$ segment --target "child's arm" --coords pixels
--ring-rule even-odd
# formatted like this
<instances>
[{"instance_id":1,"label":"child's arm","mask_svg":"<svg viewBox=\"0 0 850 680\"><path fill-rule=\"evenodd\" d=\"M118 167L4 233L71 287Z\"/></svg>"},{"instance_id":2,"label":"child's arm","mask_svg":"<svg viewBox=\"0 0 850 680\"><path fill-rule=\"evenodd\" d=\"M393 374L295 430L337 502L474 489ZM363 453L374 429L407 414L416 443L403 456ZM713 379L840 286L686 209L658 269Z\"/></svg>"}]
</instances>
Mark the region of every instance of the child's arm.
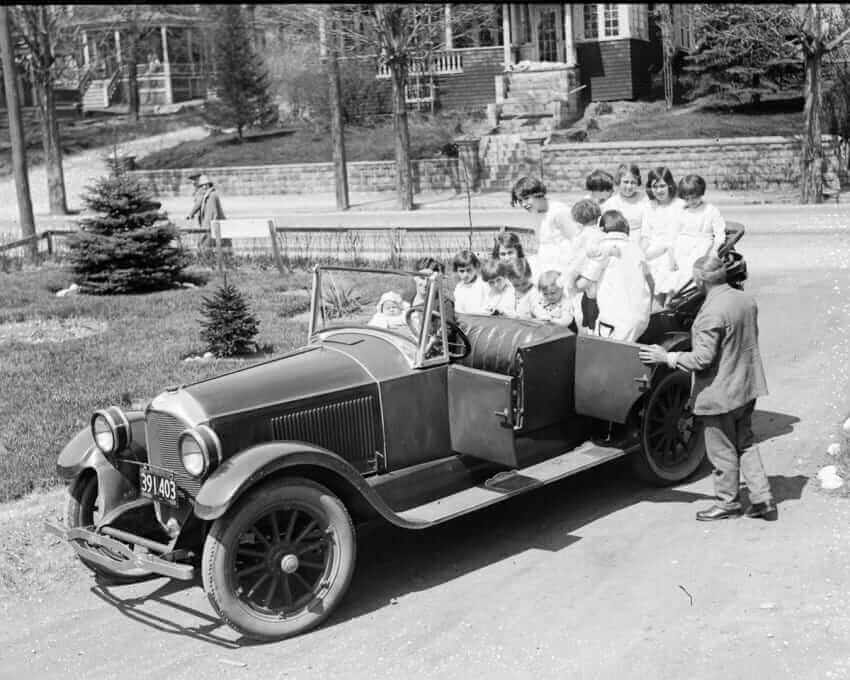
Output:
<instances>
[{"instance_id":1,"label":"child's arm","mask_svg":"<svg viewBox=\"0 0 850 680\"><path fill-rule=\"evenodd\" d=\"M724 243L726 239L726 224L724 219L717 208L712 205L709 214L709 218L713 236L713 242L710 252L716 254L718 250Z\"/></svg>"}]
</instances>

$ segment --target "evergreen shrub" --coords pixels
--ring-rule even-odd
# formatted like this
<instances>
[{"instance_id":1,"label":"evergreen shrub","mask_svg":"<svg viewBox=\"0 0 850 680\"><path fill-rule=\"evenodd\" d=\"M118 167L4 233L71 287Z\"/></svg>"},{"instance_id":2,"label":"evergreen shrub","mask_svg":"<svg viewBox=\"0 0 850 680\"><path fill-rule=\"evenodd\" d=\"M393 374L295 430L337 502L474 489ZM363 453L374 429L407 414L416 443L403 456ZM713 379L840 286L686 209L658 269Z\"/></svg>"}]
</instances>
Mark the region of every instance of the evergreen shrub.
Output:
<instances>
[{"instance_id":1,"label":"evergreen shrub","mask_svg":"<svg viewBox=\"0 0 850 680\"><path fill-rule=\"evenodd\" d=\"M252 351L257 351L258 347L254 339L258 332L259 323L251 311L242 293L225 279L221 287L210 297L202 298L202 312L205 318L201 320L201 340L205 343L206 349L218 357L228 357L246 354Z\"/></svg>"},{"instance_id":2,"label":"evergreen shrub","mask_svg":"<svg viewBox=\"0 0 850 680\"><path fill-rule=\"evenodd\" d=\"M81 231L68 237L69 262L74 282L80 286L80 292L94 294L116 294L149 292L173 287L182 280L182 272L190 260L180 242L179 230L169 221L166 213L160 211L161 203L152 200L150 190L124 172L98 179L83 196L84 203L96 216L81 220Z\"/></svg>"}]
</instances>

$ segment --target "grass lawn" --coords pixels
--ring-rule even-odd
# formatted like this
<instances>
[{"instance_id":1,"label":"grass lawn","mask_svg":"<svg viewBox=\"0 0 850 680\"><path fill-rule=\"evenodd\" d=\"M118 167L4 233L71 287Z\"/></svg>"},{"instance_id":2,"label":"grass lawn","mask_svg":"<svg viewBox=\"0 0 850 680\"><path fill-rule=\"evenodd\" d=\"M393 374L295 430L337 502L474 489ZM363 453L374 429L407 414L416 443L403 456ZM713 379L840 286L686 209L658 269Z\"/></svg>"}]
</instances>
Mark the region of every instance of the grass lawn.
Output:
<instances>
[{"instance_id":1,"label":"grass lawn","mask_svg":"<svg viewBox=\"0 0 850 680\"><path fill-rule=\"evenodd\" d=\"M307 127L299 127L293 133L267 137L261 136L240 143L231 135L186 142L172 148L162 150L137 160L139 169L161 169L322 162L329 162L333 159L330 132ZM464 130L468 121L458 114L429 116L410 114L409 127L412 159L439 157L442 147L449 143ZM345 126L346 161L388 160L395 158L394 139L391 120L387 117L371 126Z\"/></svg>"},{"instance_id":2,"label":"grass lawn","mask_svg":"<svg viewBox=\"0 0 850 680\"><path fill-rule=\"evenodd\" d=\"M184 362L182 358L204 351L199 337L201 298L209 295L219 282L214 276L205 287L180 289L145 295L56 297L53 292L71 283L67 274L55 264L39 268L0 275L0 486L0 503L56 483L55 464L59 451L78 430L86 426L93 410L110 405L144 403L169 385L191 382L243 366L245 361ZM310 272L298 271L284 279L273 269L242 266L227 276L245 295L260 324L259 345L272 345L274 354L285 352L306 342L306 323L287 318L309 309ZM8 330L31 320L51 320L55 323L84 320L89 327L106 326L105 332L63 341L50 341L49 334L37 342L8 339Z\"/></svg>"},{"instance_id":3,"label":"grass lawn","mask_svg":"<svg viewBox=\"0 0 850 680\"><path fill-rule=\"evenodd\" d=\"M107 145L118 144L136 139L164 133L202 124L203 120L195 111L169 115L144 116L137 122L132 122L128 115L100 114L85 119L64 117L60 118L60 137L63 151L65 155ZM28 163L30 167L43 162L43 154L40 125L34 115L25 115L25 137L27 144ZM0 127L0 177L11 174L11 150L8 127Z\"/></svg>"},{"instance_id":4,"label":"grass lawn","mask_svg":"<svg viewBox=\"0 0 850 680\"><path fill-rule=\"evenodd\" d=\"M730 109L692 109L688 107L678 106L668 111L663 102L613 102L613 114L604 114L596 117L599 129L589 131L589 141L599 142L664 140L677 139L796 135L801 134L803 127L802 103L792 100L788 102L766 103L758 110L749 106Z\"/></svg>"}]
</instances>

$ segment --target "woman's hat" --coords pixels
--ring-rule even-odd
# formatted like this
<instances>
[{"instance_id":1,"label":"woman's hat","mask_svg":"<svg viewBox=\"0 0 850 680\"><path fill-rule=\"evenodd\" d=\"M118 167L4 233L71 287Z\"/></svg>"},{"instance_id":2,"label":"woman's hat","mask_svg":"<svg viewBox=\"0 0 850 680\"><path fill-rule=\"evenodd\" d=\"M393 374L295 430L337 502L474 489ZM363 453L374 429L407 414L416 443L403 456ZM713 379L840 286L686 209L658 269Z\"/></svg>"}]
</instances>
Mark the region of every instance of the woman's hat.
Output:
<instances>
[{"instance_id":1,"label":"woman's hat","mask_svg":"<svg viewBox=\"0 0 850 680\"><path fill-rule=\"evenodd\" d=\"M197 183L200 185L212 185L213 183L210 179L206 174L200 174L197 179Z\"/></svg>"}]
</instances>

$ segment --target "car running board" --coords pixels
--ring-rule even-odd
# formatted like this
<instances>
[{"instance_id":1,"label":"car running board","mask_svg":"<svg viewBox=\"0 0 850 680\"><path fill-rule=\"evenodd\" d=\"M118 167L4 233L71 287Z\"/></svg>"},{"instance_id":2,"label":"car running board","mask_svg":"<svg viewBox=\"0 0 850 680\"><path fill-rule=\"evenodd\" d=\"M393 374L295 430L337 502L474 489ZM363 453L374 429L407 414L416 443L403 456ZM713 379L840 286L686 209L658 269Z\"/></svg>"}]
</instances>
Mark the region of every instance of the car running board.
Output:
<instances>
[{"instance_id":1,"label":"car running board","mask_svg":"<svg viewBox=\"0 0 850 680\"><path fill-rule=\"evenodd\" d=\"M406 524L422 528L440 523L538 487L554 482L571 475L625 455L632 450L597 446L587 441L582 446L525 468L501 472L481 484L413 508L397 513Z\"/></svg>"}]
</instances>

